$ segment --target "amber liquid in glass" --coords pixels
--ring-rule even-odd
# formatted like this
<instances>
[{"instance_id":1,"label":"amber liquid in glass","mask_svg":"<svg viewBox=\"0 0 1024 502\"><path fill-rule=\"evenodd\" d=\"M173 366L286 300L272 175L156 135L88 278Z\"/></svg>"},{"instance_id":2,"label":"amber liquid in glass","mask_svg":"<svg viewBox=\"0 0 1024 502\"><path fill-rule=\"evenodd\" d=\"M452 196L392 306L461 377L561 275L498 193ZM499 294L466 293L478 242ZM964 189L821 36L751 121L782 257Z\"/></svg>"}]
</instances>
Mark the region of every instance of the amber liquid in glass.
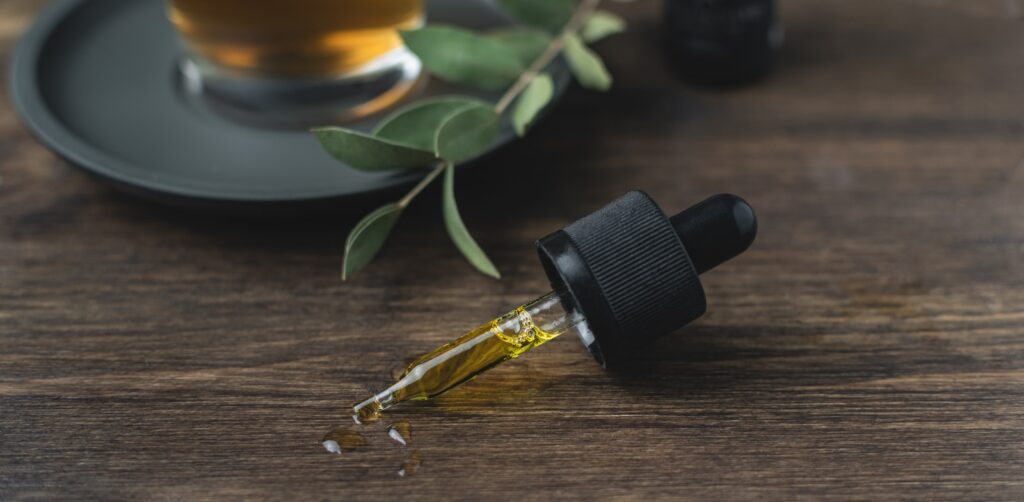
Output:
<instances>
[{"instance_id":1,"label":"amber liquid in glass","mask_svg":"<svg viewBox=\"0 0 1024 502\"><path fill-rule=\"evenodd\" d=\"M329 78L358 72L378 58L402 46L397 30L418 27L422 22L422 0L170 0L170 19L195 55L221 68L256 77Z\"/></svg>"}]
</instances>

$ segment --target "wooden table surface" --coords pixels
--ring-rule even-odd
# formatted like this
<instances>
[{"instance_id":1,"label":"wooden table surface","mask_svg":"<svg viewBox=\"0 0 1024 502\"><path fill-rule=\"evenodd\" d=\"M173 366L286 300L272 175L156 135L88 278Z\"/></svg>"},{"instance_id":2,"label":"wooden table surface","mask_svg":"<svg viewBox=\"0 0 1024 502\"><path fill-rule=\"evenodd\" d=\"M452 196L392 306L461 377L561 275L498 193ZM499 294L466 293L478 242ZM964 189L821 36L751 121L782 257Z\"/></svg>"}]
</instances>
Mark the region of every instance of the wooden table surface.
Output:
<instances>
[{"instance_id":1,"label":"wooden table surface","mask_svg":"<svg viewBox=\"0 0 1024 502\"><path fill-rule=\"evenodd\" d=\"M657 3L613 5L633 23L631 33L598 46L618 80L608 96L575 89L527 139L461 177L458 188L467 223L506 276L499 283L471 271L447 240L434 194L418 202L376 263L347 284L339 281L339 252L351 221L328 217L304 222L239 221L160 209L117 194L48 153L19 123L6 98L0 108L0 499L295 498L352 499L674 497L701 499L883 498L1024 499L1024 8L1022 0L791 0L782 2L788 38L777 72L764 83L724 93L682 85L663 65L657 46ZM321 434L346 420L346 406L382 384L400 363L548 289L531 242L631 189L645 190L672 212L717 191L744 195L758 211L761 235L746 255L704 276L711 307L706 317L643 352L629 369L608 373L593 363L575 339L558 340L437 400L394 413L409 422L424 464L413 478L395 475L406 453L375 430L365 451L335 457L320 448ZM42 2L6 0L0 8L0 60L6 69L15 40Z\"/></svg>"}]
</instances>

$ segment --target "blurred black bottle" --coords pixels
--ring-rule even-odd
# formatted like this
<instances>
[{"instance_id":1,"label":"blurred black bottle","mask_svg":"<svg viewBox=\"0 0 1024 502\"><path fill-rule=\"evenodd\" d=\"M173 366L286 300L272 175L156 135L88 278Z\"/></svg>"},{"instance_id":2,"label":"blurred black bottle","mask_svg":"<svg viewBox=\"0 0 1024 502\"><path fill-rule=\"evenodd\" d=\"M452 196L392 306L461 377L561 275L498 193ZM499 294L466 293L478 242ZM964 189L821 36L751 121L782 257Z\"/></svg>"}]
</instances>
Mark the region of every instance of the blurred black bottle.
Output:
<instances>
[{"instance_id":1,"label":"blurred black bottle","mask_svg":"<svg viewBox=\"0 0 1024 502\"><path fill-rule=\"evenodd\" d=\"M725 87L741 85L765 76L772 67L774 52L781 45L783 32L777 17L774 0L664 0L665 37L671 62L686 79L699 84Z\"/></svg>"}]
</instances>

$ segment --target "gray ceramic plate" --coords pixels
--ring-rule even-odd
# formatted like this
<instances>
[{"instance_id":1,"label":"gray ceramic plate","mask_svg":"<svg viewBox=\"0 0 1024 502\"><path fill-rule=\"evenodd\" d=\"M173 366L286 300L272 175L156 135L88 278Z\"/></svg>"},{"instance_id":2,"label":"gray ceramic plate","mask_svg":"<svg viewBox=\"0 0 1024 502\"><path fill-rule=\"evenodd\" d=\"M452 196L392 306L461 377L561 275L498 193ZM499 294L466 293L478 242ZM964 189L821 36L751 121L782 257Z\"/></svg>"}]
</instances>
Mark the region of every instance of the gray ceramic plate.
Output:
<instances>
[{"instance_id":1,"label":"gray ceramic plate","mask_svg":"<svg viewBox=\"0 0 1024 502\"><path fill-rule=\"evenodd\" d=\"M221 116L182 91L176 67L182 56L173 29L166 20L163 0L59 0L43 13L19 43L11 70L13 100L24 121L40 140L72 163L121 187L169 201L205 205L251 205L322 201L367 201L409 186L423 175L419 173L380 174L360 172L340 164L325 153L307 131L257 128ZM430 21L481 29L509 24L486 0L428 0L427 14ZM556 82L556 97L561 96L570 80L566 67L560 61L553 64L552 73ZM433 78L423 91L425 96L455 91ZM516 139L512 131L506 126L492 150ZM348 126L369 130L379 116Z\"/></svg>"}]
</instances>

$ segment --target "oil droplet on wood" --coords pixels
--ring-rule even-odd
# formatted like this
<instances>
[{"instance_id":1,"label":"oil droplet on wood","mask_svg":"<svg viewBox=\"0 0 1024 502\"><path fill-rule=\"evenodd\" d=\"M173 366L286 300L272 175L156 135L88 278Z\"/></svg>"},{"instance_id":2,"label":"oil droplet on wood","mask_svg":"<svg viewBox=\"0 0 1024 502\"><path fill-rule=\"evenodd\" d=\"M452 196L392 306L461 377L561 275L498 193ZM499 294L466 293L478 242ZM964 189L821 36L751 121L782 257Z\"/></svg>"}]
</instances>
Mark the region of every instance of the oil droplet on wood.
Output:
<instances>
[{"instance_id":1,"label":"oil droplet on wood","mask_svg":"<svg viewBox=\"0 0 1024 502\"><path fill-rule=\"evenodd\" d=\"M398 471L398 475L402 477L408 477L413 475L416 473L422 462L422 458L419 450L412 450L407 458L403 463L401 467Z\"/></svg>"},{"instance_id":2,"label":"oil droplet on wood","mask_svg":"<svg viewBox=\"0 0 1024 502\"><path fill-rule=\"evenodd\" d=\"M340 454L344 451L352 451L366 446L367 442L363 435L358 432L345 428L337 427L325 434L321 443L328 452L336 454Z\"/></svg>"},{"instance_id":3,"label":"oil droplet on wood","mask_svg":"<svg viewBox=\"0 0 1024 502\"><path fill-rule=\"evenodd\" d=\"M411 441L411 426L409 422L404 420L400 421L397 421L389 425L387 431L389 437L404 446L408 446Z\"/></svg>"}]
</instances>

